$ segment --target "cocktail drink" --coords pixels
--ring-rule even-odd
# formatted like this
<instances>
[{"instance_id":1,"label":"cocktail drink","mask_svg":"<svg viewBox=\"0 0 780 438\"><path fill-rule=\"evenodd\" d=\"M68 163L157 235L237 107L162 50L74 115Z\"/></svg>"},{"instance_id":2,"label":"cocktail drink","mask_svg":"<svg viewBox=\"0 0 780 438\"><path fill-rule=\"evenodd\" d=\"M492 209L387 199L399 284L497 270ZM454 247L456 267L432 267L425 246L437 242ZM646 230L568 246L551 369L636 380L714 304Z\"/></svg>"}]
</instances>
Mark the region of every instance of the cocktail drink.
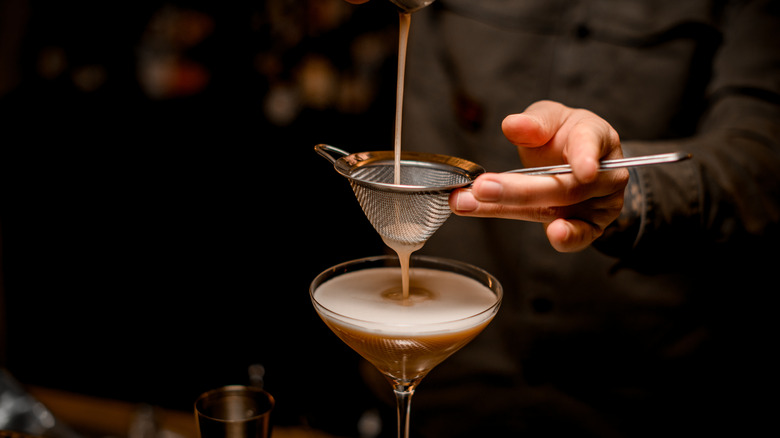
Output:
<instances>
[{"instance_id":1,"label":"cocktail drink","mask_svg":"<svg viewBox=\"0 0 780 438\"><path fill-rule=\"evenodd\" d=\"M350 261L333 267L319 274L311 284L310 293L314 307L327 326L343 341L382 372L391 383L398 402L398 437L407 438L409 428L409 410L411 397L420 381L438 364L467 344L487 326L498 311L503 293L500 283L489 273L466 263L435 257L412 256L409 274L409 290L405 294L401 284L401 269L398 258L391 256L377 256Z\"/></svg>"}]
</instances>

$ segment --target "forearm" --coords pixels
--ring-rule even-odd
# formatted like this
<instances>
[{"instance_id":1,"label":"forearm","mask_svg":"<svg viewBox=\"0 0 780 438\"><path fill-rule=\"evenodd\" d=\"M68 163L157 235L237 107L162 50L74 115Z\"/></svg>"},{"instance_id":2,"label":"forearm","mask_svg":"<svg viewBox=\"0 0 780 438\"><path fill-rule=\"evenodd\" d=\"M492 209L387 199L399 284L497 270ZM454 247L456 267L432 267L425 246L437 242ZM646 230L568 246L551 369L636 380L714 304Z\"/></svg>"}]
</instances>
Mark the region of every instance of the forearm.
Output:
<instances>
[{"instance_id":1,"label":"forearm","mask_svg":"<svg viewBox=\"0 0 780 438\"><path fill-rule=\"evenodd\" d=\"M620 219L614 222L596 246L605 252L622 257L641 257L659 248L675 251L707 251L726 244L755 246L768 237L777 236L780 219L780 79L780 17L770 1L757 0L748 2L733 2L724 16L721 45L713 61L711 80L702 99L707 103L691 136L683 139L656 141L624 141L625 155L638 155L673 150L687 151L693 154L693 160L672 165L635 169L626 192L625 207Z\"/></svg>"},{"instance_id":2,"label":"forearm","mask_svg":"<svg viewBox=\"0 0 780 438\"><path fill-rule=\"evenodd\" d=\"M671 165L636 169L632 172L621 217L610 226L603 238L596 242L596 247L613 256L641 258L662 249L688 253L692 251L711 251L728 244L755 248L780 233L780 112L778 104L754 97L733 95L714 104L701 133L694 137L677 141L651 142L625 142L624 147L626 155L638 155L670 150L683 150L693 154L693 160Z\"/></svg>"}]
</instances>

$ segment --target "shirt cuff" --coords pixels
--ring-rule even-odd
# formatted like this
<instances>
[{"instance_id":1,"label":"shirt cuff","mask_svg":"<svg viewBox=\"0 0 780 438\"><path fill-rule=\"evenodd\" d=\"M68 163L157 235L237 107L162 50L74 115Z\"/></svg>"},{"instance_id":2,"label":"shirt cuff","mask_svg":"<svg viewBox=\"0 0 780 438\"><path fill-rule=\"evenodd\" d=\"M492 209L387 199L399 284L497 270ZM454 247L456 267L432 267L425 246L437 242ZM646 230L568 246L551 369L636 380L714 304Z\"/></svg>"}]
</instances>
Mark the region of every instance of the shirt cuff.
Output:
<instances>
[{"instance_id":1,"label":"shirt cuff","mask_svg":"<svg viewBox=\"0 0 780 438\"><path fill-rule=\"evenodd\" d=\"M629 168L629 180L624 193L624 204L619 217L608 226L602 235L593 244L594 248L608 255L618 257L628 254L637 244L644 229L647 206L645 193L640 180L639 173L636 168Z\"/></svg>"}]
</instances>

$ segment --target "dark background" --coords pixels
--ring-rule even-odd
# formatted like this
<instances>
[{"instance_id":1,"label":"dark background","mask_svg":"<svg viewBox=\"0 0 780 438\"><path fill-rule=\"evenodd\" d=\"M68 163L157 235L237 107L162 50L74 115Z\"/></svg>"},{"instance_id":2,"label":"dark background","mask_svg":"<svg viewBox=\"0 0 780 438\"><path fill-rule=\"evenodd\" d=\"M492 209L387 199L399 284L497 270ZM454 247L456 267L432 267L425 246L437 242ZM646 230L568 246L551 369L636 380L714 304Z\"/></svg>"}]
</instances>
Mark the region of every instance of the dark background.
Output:
<instances>
[{"instance_id":1,"label":"dark background","mask_svg":"<svg viewBox=\"0 0 780 438\"><path fill-rule=\"evenodd\" d=\"M2 234L2 291L0 303L2 365L21 382L189 411L198 393L227 384L248 383L247 367L258 362L266 368L266 386L277 398L277 423L306 423L332 430L354 427L352 414L368 406L357 373L357 357L328 331L311 308L306 288L316 274L336 263L385 251L346 183L312 147L323 141L350 151L392 149L398 16L387 1L355 7L340 0L279 0L228 2L58 2L0 0L0 137L0 230ZM329 424L337 417L345 424Z\"/></svg>"}]
</instances>

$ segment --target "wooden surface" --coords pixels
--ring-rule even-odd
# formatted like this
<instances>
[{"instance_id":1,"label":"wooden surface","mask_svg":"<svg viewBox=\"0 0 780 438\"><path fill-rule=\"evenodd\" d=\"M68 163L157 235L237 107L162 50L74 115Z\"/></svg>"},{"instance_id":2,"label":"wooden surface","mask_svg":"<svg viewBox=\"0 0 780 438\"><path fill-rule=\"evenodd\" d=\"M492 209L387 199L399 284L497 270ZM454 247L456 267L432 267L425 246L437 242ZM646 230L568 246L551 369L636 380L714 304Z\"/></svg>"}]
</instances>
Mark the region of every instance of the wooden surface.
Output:
<instances>
[{"instance_id":1,"label":"wooden surface","mask_svg":"<svg viewBox=\"0 0 780 438\"><path fill-rule=\"evenodd\" d=\"M140 405L121 401L104 399L40 387L27 388L31 395L40 401L51 410L53 415L71 428L89 437L112 437L123 438L131 436L131 429L138 418L142 408L153 409L154 416L158 429L171 438L198 438L194 417L194 413L168 410ZM337 437L303 427L273 427L272 438L335 438Z\"/></svg>"}]
</instances>

